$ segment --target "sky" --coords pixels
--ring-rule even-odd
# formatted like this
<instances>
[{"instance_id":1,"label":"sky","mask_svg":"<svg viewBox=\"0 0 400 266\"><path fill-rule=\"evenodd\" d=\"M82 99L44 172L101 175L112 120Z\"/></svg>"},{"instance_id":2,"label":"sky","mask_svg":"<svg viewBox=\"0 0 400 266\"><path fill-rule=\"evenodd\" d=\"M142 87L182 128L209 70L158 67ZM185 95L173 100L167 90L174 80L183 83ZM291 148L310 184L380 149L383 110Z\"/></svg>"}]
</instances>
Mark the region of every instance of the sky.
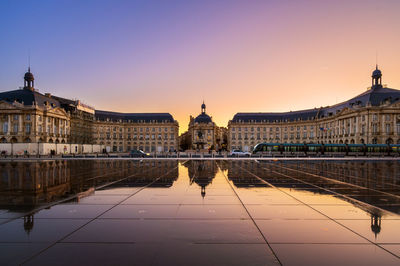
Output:
<instances>
[{"instance_id":1,"label":"sky","mask_svg":"<svg viewBox=\"0 0 400 266\"><path fill-rule=\"evenodd\" d=\"M130 1L108 0L44 1L0 0L0 91L14 90L23 85L23 76L27 69L30 60L31 70L35 77L35 86L42 94L47 92L63 97L77 99L98 109L121 112L169 112L178 120L181 134L187 129L190 115L198 116L203 99L207 106L207 112L219 126L225 126L236 112L272 112L291 111L330 105L346 100L363 92L371 85L371 74L377 62L383 74L383 83L392 88L400 88L400 1L394 0L319 0L313 1L223 0L203 1L145 0Z\"/></svg>"}]
</instances>

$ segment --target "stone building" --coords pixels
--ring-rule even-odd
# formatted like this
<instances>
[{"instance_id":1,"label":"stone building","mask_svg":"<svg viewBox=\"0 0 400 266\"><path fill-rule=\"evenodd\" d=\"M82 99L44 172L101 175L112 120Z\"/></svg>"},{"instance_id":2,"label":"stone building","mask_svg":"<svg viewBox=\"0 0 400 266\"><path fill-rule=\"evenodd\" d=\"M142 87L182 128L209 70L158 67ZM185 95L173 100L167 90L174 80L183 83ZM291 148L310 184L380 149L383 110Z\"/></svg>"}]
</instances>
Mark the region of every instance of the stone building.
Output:
<instances>
[{"instance_id":1,"label":"stone building","mask_svg":"<svg viewBox=\"0 0 400 266\"><path fill-rule=\"evenodd\" d=\"M209 149L215 149L216 143L216 132L217 128L216 124L212 120L212 119L206 112L206 106L204 102L201 106L201 113L195 118L190 115L190 120L188 128L189 147L196 150Z\"/></svg>"},{"instance_id":2,"label":"stone building","mask_svg":"<svg viewBox=\"0 0 400 266\"><path fill-rule=\"evenodd\" d=\"M70 123L71 127L70 141L71 143L84 144L93 144L93 125L95 110L94 108L88 105L84 104L79 100L72 100L50 95L51 94L47 94L48 96L56 99L60 104L60 106L70 114Z\"/></svg>"},{"instance_id":3,"label":"stone building","mask_svg":"<svg viewBox=\"0 0 400 266\"><path fill-rule=\"evenodd\" d=\"M34 77L29 68L24 77L24 85L23 89L14 90L0 93L0 142L4 143L33 142L66 143L70 141L71 127L70 120L71 114L61 107L59 101L46 94L44 95L38 92L34 87Z\"/></svg>"},{"instance_id":4,"label":"stone building","mask_svg":"<svg viewBox=\"0 0 400 266\"><path fill-rule=\"evenodd\" d=\"M93 140L95 144L105 145L108 151L117 152L126 152L132 149L139 149L145 152L156 153L174 151L178 151L178 137L179 125L177 121L173 119L172 115L168 113L121 113L97 110L95 112L95 120L93 123Z\"/></svg>"},{"instance_id":5,"label":"stone building","mask_svg":"<svg viewBox=\"0 0 400 266\"><path fill-rule=\"evenodd\" d=\"M48 93L41 94L34 87L34 77L29 68L24 77L24 88L17 90L0 93L0 142L7 143L29 143L33 142L54 143L93 144L100 144L106 146L107 151L126 152L132 149L140 149L147 152L159 152L174 151L178 149L178 124L169 113L120 113L97 110L77 100L68 99L52 95Z\"/></svg>"},{"instance_id":6,"label":"stone building","mask_svg":"<svg viewBox=\"0 0 400 266\"><path fill-rule=\"evenodd\" d=\"M288 143L364 143L369 144L400 143L400 91L382 86L382 72L376 67L372 74L372 86L365 92L347 101L331 106L291 112L277 113L237 113L228 124L228 150L239 149L250 151L259 142Z\"/></svg>"}]
</instances>

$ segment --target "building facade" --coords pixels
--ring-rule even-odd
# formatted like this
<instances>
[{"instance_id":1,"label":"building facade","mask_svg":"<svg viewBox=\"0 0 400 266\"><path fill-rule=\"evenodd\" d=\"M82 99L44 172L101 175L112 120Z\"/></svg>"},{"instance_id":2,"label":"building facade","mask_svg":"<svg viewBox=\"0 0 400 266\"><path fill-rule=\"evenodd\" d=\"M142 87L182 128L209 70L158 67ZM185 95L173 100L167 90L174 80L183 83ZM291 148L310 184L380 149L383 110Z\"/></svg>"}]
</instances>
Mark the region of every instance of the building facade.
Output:
<instances>
[{"instance_id":1,"label":"building facade","mask_svg":"<svg viewBox=\"0 0 400 266\"><path fill-rule=\"evenodd\" d=\"M179 123L168 113L120 113L97 110L77 100L72 100L52 95L48 93L42 94L34 87L34 77L30 70L25 73L23 89L0 93L0 142L5 143L63 143L86 144L97 144L104 145L107 151L120 152L127 152L133 149L140 149L147 152L161 152L174 151L178 149L178 137Z\"/></svg>"},{"instance_id":2,"label":"building facade","mask_svg":"<svg viewBox=\"0 0 400 266\"><path fill-rule=\"evenodd\" d=\"M261 142L280 143L345 143L387 144L400 143L400 91L384 87L382 83L382 72L376 67L372 74L372 86L365 92L347 101L331 106L291 112L279 113L237 113L228 124L228 150L241 149L245 151L251 151L256 144Z\"/></svg>"},{"instance_id":3,"label":"building facade","mask_svg":"<svg viewBox=\"0 0 400 266\"><path fill-rule=\"evenodd\" d=\"M172 115L168 113L120 113L97 110L95 112L95 120L93 123L93 139L94 143L106 146L107 151L118 152L126 152L132 149L138 149L150 153L174 152L178 150L178 143L179 125L177 121L173 119Z\"/></svg>"},{"instance_id":4,"label":"building facade","mask_svg":"<svg viewBox=\"0 0 400 266\"><path fill-rule=\"evenodd\" d=\"M61 107L59 102L55 99L48 95L44 95L38 92L34 87L34 77L29 68L24 77L24 87L22 89L0 93L0 142L5 143L16 143L23 142L28 143L33 142L66 143L70 141L71 127L71 114Z\"/></svg>"},{"instance_id":5,"label":"building facade","mask_svg":"<svg viewBox=\"0 0 400 266\"><path fill-rule=\"evenodd\" d=\"M201 113L195 118L191 116L189 121L188 130L189 148L194 150L215 149L216 143L216 132L217 128L216 124L212 120L212 119L206 112L206 106L204 102L201 106Z\"/></svg>"}]
</instances>

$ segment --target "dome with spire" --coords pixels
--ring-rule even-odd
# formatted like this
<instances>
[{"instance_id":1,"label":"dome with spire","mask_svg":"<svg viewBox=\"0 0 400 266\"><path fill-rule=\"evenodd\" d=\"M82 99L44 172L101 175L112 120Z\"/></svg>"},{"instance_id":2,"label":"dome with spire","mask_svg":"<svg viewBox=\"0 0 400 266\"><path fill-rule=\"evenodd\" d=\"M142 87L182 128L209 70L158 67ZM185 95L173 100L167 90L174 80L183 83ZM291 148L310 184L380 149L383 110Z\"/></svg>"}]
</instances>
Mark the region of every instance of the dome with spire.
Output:
<instances>
[{"instance_id":1,"label":"dome with spire","mask_svg":"<svg viewBox=\"0 0 400 266\"><path fill-rule=\"evenodd\" d=\"M28 68L28 72L25 73L24 78L25 81L34 81L34 77L32 73L30 72L30 68Z\"/></svg>"},{"instance_id":2,"label":"dome with spire","mask_svg":"<svg viewBox=\"0 0 400 266\"><path fill-rule=\"evenodd\" d=\"M204 100L201 106L201 114L196 117L194 121L196 123L208 123L212 122L212 120L210 116L206 114L206 106L204 102Z\"/></svg>"},{"instance_id":3,"label":"dome with spire","mask_svg":"<svg viewBox=\"0 0 400 266\"><path fill-rule=\"evenodd\" d=\"M380 78L382 75L381 71L379 70L377 65L376 64L376 69L373 71L372 76L374 78Z\"/></svg>"}]
</instances>

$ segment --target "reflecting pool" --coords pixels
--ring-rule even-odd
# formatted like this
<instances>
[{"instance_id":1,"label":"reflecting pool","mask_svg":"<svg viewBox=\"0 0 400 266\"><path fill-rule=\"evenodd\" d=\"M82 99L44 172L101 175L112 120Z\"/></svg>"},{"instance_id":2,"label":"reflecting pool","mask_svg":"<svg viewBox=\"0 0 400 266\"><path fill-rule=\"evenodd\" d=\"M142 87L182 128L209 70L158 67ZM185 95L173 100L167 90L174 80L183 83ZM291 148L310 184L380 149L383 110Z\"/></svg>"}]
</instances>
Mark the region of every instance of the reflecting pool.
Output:
<instances>
[{"instance_id":1,"label":"reflecting pool","mask_svg":"<svg viewBox=\"0 0 400 266\"><path fill-rule=\"evenodd\" d=\"M297 161L247 160L125 160L106 160L53 160L0 162L0 260L3 265L27 264L38 265L91 265L95 264L148 265L395 265L400 264L400 161L329 161L301 160Z\"/></svg>"}]
</instances>

